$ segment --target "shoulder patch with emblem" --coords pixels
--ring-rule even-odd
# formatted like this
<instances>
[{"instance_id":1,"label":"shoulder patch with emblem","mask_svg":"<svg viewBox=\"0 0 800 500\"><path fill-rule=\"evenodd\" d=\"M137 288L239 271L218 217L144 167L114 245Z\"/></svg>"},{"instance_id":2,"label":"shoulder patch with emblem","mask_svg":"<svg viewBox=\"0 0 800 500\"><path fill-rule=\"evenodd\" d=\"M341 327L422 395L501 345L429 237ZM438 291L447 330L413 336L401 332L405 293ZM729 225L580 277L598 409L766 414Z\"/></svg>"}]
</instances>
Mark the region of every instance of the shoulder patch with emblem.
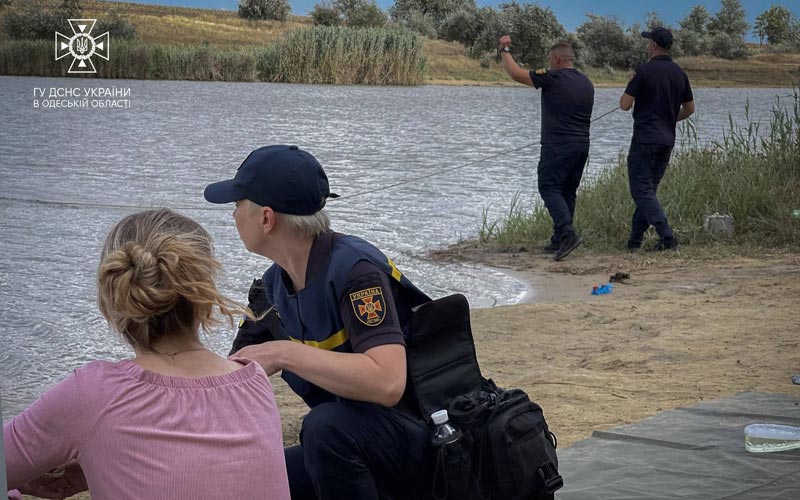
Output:
<instances>
[{"instance_id":1,"label":"shoulder patch with emblem","mask_svg":"<svg viewBox=\"0 0 800 500\"><path fill-rule=\"evenodd\" d=\"M382 292L382 288L378 286L350 293L350 299L356 316L360 322L368 326L376 326L382 323L385 316L384 298Z\"/></svg>"},{"instance_id":2,"label":"shoulder patch with emblem","mask_svg":"<svg viewBox=\"0 0 800 500\"><path fill-rule=\"evenodd\" d=\"M535 74L540 75L542 75L546 73L546 69L542 68L540 68L535 70Z\"/></svg>"}]
</instances>

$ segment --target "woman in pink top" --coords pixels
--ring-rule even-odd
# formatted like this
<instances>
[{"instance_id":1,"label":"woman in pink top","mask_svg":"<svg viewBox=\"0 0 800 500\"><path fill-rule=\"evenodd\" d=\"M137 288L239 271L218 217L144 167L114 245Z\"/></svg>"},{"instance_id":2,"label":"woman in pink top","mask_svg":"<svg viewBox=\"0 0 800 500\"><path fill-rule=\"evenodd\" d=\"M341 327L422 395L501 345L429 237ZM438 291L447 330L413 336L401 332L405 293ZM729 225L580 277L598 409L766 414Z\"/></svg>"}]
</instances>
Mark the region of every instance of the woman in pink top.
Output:
<instances>
[{"instance_id":1,"label":"woman in pink top","mask_svg":"<svg viewBox=\"0 0 800 500\"><path fill-rule=\"evenodd\" d=\"M245 359L228 360L210 351L199 341L199 330L206 331L217 322L213 312L217 309L232 322L234 315L245 311L219 294L213 281L220 265L213 257L210 236L198 223L167 209L145 211L126 217L111 230L103 249L97 279L99 309L114 330L119 331L135 352L134 358L115 363L95 361L78 369L3 427L9 488L48 498L61 498L89 489L93 500L289 499L280 419L270 382L259 364Z\"/></svg>"}]
</instances>

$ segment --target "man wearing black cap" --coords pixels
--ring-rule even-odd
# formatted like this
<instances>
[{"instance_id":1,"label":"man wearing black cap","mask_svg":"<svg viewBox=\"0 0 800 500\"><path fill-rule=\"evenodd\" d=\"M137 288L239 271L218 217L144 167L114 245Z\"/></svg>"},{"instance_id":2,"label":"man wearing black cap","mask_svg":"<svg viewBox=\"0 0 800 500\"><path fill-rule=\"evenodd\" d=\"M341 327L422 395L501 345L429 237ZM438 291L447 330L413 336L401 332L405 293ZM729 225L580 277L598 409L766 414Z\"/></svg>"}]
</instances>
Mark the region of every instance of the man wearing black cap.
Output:
<instances>
[{"instance_id":1,"label":"man wearing black cap","mask_svg":"<svg viewBox=\"0 0 800 500\"><path fill-rule=\"evenodd\" d=\"M687 75L668 55L673 42L672 32L664 28L658 27L650 31L642 32L642 37L648 39L647 50L649 61L637 67L636 71L620 100L620 109L627 111L633 106L634 130L627 160L630 192L636 206L633 216L631 231L627 244L629 251L636 251L641 248L645 232L652 224L660 239L654 250L678 249L678 242L657 197L658 186L666 170L675 141L676 123L689 117L695 109L691 87Z\"/></svg>"},{"instance_id":2,"label":"man wearing black cap","mask_svg":"<svg viewBox=\"0 0 800 500\"><path fill-rule=\"evenodd\" d=\"M576 195L588 156L589 148L589 135L594 96L594 86L583 73L574 68L575 55L571 45L565 42L559 42L552 46L548 53L550 69L525 70L519 67L510 54L511 37L505 34L499 41L504 67L513 80L542 90L541 99L541 149L537 172L538 191L553 221L553 233L550 244L545 248L545 252L553 252L555 261L562 260L582 243L573 225Z\"/></svg>"},{"instance_id":3,"label":"man wearing black cap","mask_svg":"<svg viewBox=\"0 0 800 500\"><path fill-rule=\"evenodd\" d=\"M294 146L269 146L253 151L243 162L233 179L208 185L203 196L212 203L237 203L233 216L244 247L275 262L250 289L250 306L261 320L242 322L231 353L260 362L269 376L281 370L283 379L312 408L303 421L299 445L285 449L292 499L377 499L381 495L414 498L420 496L414 488L426 485L429 434L424 424L397 407L407 400L405 338L413 307L431 300L408 280L383 253L364 239L332 232L323 206L331 195L325 171L312 155Z\"/></svg>"}]
</instances>

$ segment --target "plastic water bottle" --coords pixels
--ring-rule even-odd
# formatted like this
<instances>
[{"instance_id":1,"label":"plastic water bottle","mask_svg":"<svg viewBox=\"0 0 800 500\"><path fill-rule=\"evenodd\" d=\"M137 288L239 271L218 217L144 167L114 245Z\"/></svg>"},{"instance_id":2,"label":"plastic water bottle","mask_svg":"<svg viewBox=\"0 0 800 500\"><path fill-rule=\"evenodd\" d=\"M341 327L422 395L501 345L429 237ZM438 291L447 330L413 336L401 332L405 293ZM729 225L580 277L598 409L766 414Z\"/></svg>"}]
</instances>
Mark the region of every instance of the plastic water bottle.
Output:
<instances>
[{"instance_id":1,"label":"plastic water bottle","mask_svg":"<svg viewBox=\"0 0 800 500\"><path fill-rule=\"evenodd\" d=\"M432 413L431 416L435 426L432 439L435 446L449 445L458 441L462 436L461 432L449 423L449 416L447 410L443 409Z\"/></svg>"},{"instance_id":2,"label":"plastic water bottle","mask_svg":"<svg viewBox=\"0 0 800 500\"><path fill-rule=\"evenodd\" d=\"M469 492L471 485L471 466L470 451L462 437L462 432L450 424L447 410L440 410L430 414L435 426L431 440L436 452L436 462L433 486L434 497L438 499L459 500L470 497Z\"/></svg>"},{"instance_id":3,"label":"plastic water bottle","mask_svg":"<svg viewBox=\"0 0 800 500\"><path fill-rule=\"evenodd\" d=\"M795 427L786 425L770 424L750 424L745 427L745 447L747 451L754 452L772 452L785 451L797 448L800 448L800 427Z\"/></svg>"}]
</instances>

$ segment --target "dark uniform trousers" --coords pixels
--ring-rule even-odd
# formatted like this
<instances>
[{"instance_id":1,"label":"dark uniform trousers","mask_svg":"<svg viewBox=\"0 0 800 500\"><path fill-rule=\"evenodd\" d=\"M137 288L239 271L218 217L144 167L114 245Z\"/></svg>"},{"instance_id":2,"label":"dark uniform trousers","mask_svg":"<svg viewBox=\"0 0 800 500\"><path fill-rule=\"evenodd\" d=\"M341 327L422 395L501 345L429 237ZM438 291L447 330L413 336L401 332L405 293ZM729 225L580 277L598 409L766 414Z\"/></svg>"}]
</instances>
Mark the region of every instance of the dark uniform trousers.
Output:
<instances>
[{"instance_id":1,"label":"dark uniform trousers","mask_svg":"<svg viewBox=\"0 0 800 500\"><path fill-rule=\"evenodd\" d=\"M375 404L344 400L322 404L312 409L304 419L300 437L301 444L284 449L292 500L305 500L418 499L430 498L433 470L430 446L430 433L425 424L400 411Z\"/></svg>"},{"instance_id":2,"label":"dark uniform trousers","mask_svg":"<svg viewBox=\"0 0 800 500\"><path fill-rule=\"evenodd\" d=\"M632 226L628 244L628 248L637 248L641 246L645 232L652 224L663 243L673 240L674 236L673 232L667 221L667 217L657 197L657 190L660 182L665 173L671 154L672 146L657 144L642 144L632 141L627 159L630 192L636 206L632 220Z\"/></svg>"},{"instance_id":3,"label":"dark uniform trousers","mask_svg":"<svg viewBox=\"0 0 800 500\"><path fill-rule=\"evenodd\" d=\"M566 142L542 144L537 173L538 190L553 221L554 230L552 240L553 244L559 244L564 237L575 232L572 222L574 215L576 195L588 157L589 147L589 142Z\"/></svg>"}]
</instances>

